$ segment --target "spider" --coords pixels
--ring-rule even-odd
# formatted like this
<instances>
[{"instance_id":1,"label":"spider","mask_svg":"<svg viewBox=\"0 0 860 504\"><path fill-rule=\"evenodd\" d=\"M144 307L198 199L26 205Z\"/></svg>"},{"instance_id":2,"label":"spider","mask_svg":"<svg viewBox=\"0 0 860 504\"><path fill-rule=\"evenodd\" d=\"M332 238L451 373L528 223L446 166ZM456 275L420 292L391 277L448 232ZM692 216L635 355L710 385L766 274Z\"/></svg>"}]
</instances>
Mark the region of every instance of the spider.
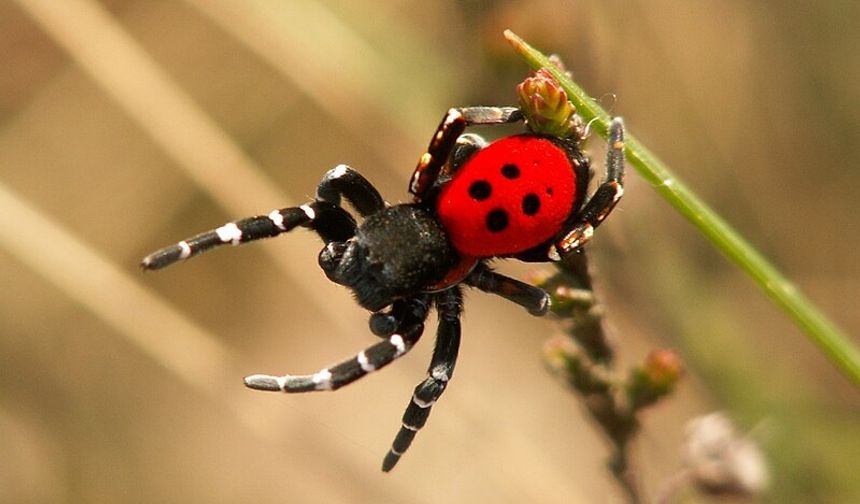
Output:
<instances>
[{"instance_id":1,"label":"spider","mask_svg":"<svg viewBox=\"0 0 860 504\"><path fill-rule=\"evenodd\" d=\"M565 139L529 133L504 137L489 144L478 135L464 132L468 126L505 124L525 120L521 109L510 107L471 107L449 109L433 136L428 149L421 157L408 186L413 201L389 206L366 178L344 164L327 171L318 186L313 202L235 221L154 252L142 260L143 269L156 270L225 244L235 245L278 235L300 226L313 230L325 242L317 261L329 280L351 289L358 304L370 312L369 329L383 340L335 365L307 375L250 375L243 382L252 389L294 393L337 389L387 365L409 351L421 337L431 305L435 305L439 321L434 350L426 378L416 388L402 418L402 425L383 462L382 471L390 471L408 448L452 378L461 339L462 285L500 296L524 308L533 315L544 315L550 307L550 297L544 290L492 271L487 263L494 258L513 258L529 262L557 261L580 250L623 195L623 123L619 117L612 121L609 131L606 178L586 202L586 193L591 175L589 158L579 149L580 138ZM341 206L344 197L363 219L360 223Z\"/></svg>"}]
</instances>

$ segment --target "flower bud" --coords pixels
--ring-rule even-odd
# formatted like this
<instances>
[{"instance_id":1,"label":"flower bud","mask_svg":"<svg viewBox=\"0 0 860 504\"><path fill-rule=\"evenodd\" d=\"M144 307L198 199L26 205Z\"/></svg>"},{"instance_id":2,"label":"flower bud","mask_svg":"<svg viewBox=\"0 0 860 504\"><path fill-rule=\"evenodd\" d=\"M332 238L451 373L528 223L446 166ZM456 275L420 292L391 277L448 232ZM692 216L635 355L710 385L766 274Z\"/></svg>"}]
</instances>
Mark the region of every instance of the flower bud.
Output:
<instances>
[{"instance_id":1,"label":"flower bud","mask_svg":"<svg viewBox=\"0 0 860 504\"><path fill-rule=\"evenodd\" d=\"M667 349L659 349L653 351L648 355L644 364L642 370L652 387L662 390L669 390L674 387L684 373L683 364L679 355L674 351Z\"/></svg>"},{"instance_id":2,"label":"flower bud","mask_svg":"<svg viewBox=\"0 0 860 504\"><path fill-rule=\"evenodd\" d=\"M576 109L568 99L566 93L548 70L544 69L539 69L517 86L520 107L525 114L528 127L535 133L544 134L565 138L581 139L583 135L582 120L575 114Z\"/></svg>"}]
</instances>

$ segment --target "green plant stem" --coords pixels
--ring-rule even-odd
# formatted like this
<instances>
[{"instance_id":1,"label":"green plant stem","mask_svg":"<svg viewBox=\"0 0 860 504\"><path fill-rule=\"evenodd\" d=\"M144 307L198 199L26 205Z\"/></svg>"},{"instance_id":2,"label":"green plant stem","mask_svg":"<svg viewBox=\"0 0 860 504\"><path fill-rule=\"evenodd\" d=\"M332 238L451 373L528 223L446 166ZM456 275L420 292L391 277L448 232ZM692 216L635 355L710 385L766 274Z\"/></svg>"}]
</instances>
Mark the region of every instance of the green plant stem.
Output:
<instances>
[{"instance_id":1,"label":"green plant stem","mask_svg":"<svg viewBox=\"0 0 860 504\"><path fill-rule=\"evenodd\" d=\"M765 259L761 254L679 180L670 170L631 135L626 135L625 154L630 163L644 179L648 181L660 195L685 217L719 249L751 277L777 305L787 312L834 364L843 371L856 386L860 386L860 352L846 335L800 292L798 288ZM546 56L529 45L508 29L504 35L534 70L545 68L556 78L568 95L569 100L576 106L578 114L602 137L606 138L610 115L605 111Z\"/></svg>"}]
</instances>

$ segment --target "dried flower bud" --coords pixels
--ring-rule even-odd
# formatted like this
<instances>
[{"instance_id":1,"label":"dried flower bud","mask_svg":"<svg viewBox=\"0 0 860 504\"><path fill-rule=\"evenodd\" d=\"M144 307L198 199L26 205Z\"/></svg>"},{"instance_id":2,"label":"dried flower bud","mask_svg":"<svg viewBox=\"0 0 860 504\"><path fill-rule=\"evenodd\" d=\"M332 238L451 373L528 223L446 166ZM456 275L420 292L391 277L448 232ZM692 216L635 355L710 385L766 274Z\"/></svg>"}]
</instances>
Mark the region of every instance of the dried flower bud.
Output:
<instances>
[{"instance_id":1,"label":"dried flower bud","mask_svg":"<svg viewBox=\"0 0 860 504\"><path fill-rule=\"evenodd\" d=\"M686 437L683 452L684 464L689 470L692 479L702 491L712 494L750 496L760 493L766 489L769 477L763 455L757 445L747 437L738 433L732 422L725 414L717 412L691 420L686 427Z\"/></svg>"},{"instance_id":2,"label":"dried flower bud","mask_svg":"<svg viewBox=\"0 0 860 504\"><path fill-rule=\"evenodd\" d=\"M581 139L583 135L583 128L581 119L576 114L576 109L568 99L566 93L548 70L544 69L539 69L517 86L520 106L524 113L529 127L533 132L567 138Z\"/></svg>"}]
</instances>

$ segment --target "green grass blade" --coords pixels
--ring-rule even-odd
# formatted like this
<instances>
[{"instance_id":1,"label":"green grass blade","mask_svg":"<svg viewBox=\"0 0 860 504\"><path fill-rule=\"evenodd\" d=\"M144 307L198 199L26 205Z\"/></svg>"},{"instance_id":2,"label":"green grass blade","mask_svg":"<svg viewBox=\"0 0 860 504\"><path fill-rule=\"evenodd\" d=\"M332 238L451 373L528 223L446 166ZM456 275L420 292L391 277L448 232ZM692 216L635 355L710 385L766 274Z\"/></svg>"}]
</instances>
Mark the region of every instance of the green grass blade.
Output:
<instances>
[{"instance_id":1,"label":"green grass blade","mask_svg":"<svg viewBox=\"0 0 860 504\"><path fill-rule=\"evenodd\" d=\"M834 364L844 372L856 385L860 387L860 352L843 331L831 321L784 276L738 233L690 190L660 161L632 136L627 134L625 144L626 157L639 174L650 183L663 198L685 217L719 249L751 277L777 305L787 312ZM504 35L533 69L546 68L557 79L582 118L602 137L606 137L610 116L569 77L550 62L549 58L529 45L509 30Z\"/></svg>"}]
</instances>

